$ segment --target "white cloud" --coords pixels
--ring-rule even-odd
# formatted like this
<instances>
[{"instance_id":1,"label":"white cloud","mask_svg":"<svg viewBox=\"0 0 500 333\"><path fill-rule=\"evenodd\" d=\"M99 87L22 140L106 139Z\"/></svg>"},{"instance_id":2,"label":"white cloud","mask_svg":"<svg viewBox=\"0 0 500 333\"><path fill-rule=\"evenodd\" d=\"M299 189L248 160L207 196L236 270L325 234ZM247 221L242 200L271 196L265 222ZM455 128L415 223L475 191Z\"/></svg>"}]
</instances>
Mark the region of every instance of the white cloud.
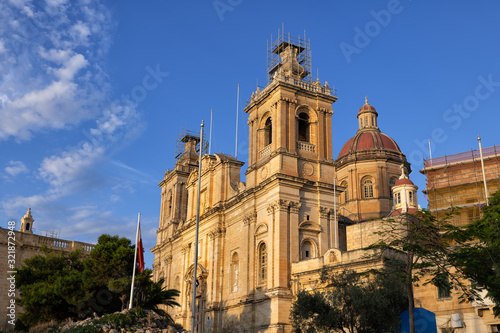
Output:
<instances>
[{"instance_id":1,"label":"white cloud","mask_svg":"<svg viewBox=\"0 0 500 333\"><path fill-rule=\"evenodd\" d=\"M40 131L50 129L66 129L83 121L97 117L101 106L110 101L109 84L102 70L105 53L109 47L111 23L109 10L97 0L64 1L52 0L33 6L30 1L12 0L6 3L0 3L0 91L0 140L11 138L18 140L27 140Z\"/></svg>"},{"instance_id":2,"label":"white cloud","mask_svg":"<svg viewBox=\"0 0 500 333\"><path fill-rule=\"evenodd\" d=\"M19 174L28 172L28 169L25 164L21 161L9 161L8 164L8 166L4 169L6 173L13 177L17 176Z\"/></svg>"}]
</instances>

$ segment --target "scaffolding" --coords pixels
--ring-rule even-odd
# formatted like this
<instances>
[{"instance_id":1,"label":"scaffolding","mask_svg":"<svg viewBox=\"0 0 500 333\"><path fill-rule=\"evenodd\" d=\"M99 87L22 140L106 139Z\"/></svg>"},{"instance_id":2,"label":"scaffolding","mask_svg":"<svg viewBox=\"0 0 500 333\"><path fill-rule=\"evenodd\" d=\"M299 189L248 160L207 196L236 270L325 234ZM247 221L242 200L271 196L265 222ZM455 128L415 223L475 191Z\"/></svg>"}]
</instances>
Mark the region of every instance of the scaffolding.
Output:
<instances>
[{"instance_id":1,"label":"scaffolding","mask_svg":"<svg viewBox=\"0 0 500 333\"><path fill-rule=\"evenodd\" d=\"M281 64L280 53L284 51L286 47L291 46L297 49L297 61L305 69L303 82L313 83L313 78L311 74L312 63L311 56L310 41L305 40L305 31L304 34L304 38L299 37L294 37L289 34L287 35L278 31L278 37L273 42L272 35L271 38L271 46L268 45L267 54L267 84L271 83L273 79L273 74L280 68Z\"/></svg>"},{"instance_id":2,"label":"scaffolding","mask_svg":"<svg viewBox=\"0 0 500 333\"><path fill-rule=\"evenodd\" d=\"M184 150L184 144L189 138L193 138L197 141L196 152L200 152L200 134L199 132L183 129L178 133L176 141L175 154L175 159L177 159L183 154ZM208 154L209 143L206 139L205 131L203 134L202 146L202 154Z\"/></svg>"},{"instance_id":3,"label":"scaffolding","mask_svg":"<svg viewBox=\"0 0 500 333\"><path fill-rule=\"evenodd\" d=\"M452 207L459 207L458 212L452 218L452 222L456 225L464 225L481 217L481 208L486 201L479 149L447 156L424 160L424 169L419 171L427 177L426 189L423 191L427 196L429 208L438 218L444 217L446 213L450 212ZM500 189L500 147L495 146L482 149L486 181L488 188L488 197Z\"/></svg>"}]
</instances>

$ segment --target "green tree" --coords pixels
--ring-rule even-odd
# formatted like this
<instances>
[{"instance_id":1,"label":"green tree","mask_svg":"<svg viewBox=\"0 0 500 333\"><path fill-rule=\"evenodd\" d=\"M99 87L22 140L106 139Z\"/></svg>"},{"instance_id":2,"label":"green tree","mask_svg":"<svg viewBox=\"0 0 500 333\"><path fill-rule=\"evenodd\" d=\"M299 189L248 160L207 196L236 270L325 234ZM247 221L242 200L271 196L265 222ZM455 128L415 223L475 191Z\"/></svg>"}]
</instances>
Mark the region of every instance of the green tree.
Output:
<instances>
[{"instance_id":1,"label":"green tree","mask_svg":"<svg viewBox=\"0 0 500 333\"><path fill-rule=\"evenodd\" d=\"M473 281L473 286L478 290L485 289L489 298L496 304L494 308L495 315L500 316L500 189L489 198L489 205L485 205L482 209L483 215L481 219L474 221L463 229L454 234L454 240L462 245L454 247L451 257L451 259L455 266L459 267L465 276Z\"/></svg>"},{"instance_id":2,"label":"green tree","mask_svg":"<svg viewBox=\"0 0 500 333\"><path fill-rule=\"evenodd\" d=\"M453 264L451 260L453 234L457 233L457 228L450 224L449 220L453 212L442 219L438 219L427 210L423 210L413 214L403 214L391 219L384 220L380 230L376 234L380 237L378 241L366 248L366 250L376 250L372 256L384 258L384 268L380 271L384 274L389 275L399 280L404 284L408 298L410 333L415 333L414 322L414 297L413 288L421 283L425 285L430 283L440 287L451 289L452 287L461 289L464 298L470 298L470 291L463 283L463 277Z\"/></svg>"},{"instance_id":3,"label":"green tree","mask_svg":"<svg viewBox=\"0 0 500 333\"><path fill-rule=\"evenodd\" d=\"M328 269L323 269L321 276L321 281L327 284L324 291L307 292L303 291L298 294L291 310L291 318L295 333L329 332L372 333L394 330L399 322L399 314L406 309L407 301L403 286L400 282L380 275L370 276L366 274L357 273L351 270L346 270L337 274L331 274Z\"/></svg>"},{"instance_id":4,"label":"green tree","mask_svg":"<svg viewBox=\"0 0 500 333\"><path fill-rule=\"evenodd\" d=\"M58 252L50 252L46 247L42 248L44 255L37 255L30 258L26 259L21 269L19 269L16 275L16 285L19 289L21 298L17 301L23 307L24 313L20 315L19 319L25 326L30 326L40 322L54 320L60 320L70 317L76 317L78 313L78 307L80 303L85 301L87 296L84 285L81 273L83 270L82 253L78 249L70 253Z\"/></svg>"},{"instance_id":5,"label":"green tree","mask_svg":"<svg viewBox=\"0 0 500 333\"><path fill-rule=\"evenodd\" d=\"M165 317L172 322L174 322L170 315L164 310L159 307L161 306L170 307L181 306L175 299L181 294L177 289L167 289L163 286L164 282L163 278L156 282L153 282L152 277L152 270L147 269L142 273L138 274L136 278L134 297L134 305L141 307L141 308L154 311L158 314Z\"/></svg>"},{"instance_id":6,"label":"green tree","mask_svg":"<svg viewBox=\"0 0 500 333\"><path fill-rule=\"evenodd\" d=\"M117 235L111 236L107 234L103 234L98 239L97 244L91 252L89 257L85 260L83 276L85 287L95 300L94 302L89 302L87 307L83 307L82 310L90 311L94 311L98 313L109 313L125 309L129 296L134 257L134 249L129 239L125 238L121 238ZM92 307L92 303L97 306Z\"/></svg>"}]
</instances>

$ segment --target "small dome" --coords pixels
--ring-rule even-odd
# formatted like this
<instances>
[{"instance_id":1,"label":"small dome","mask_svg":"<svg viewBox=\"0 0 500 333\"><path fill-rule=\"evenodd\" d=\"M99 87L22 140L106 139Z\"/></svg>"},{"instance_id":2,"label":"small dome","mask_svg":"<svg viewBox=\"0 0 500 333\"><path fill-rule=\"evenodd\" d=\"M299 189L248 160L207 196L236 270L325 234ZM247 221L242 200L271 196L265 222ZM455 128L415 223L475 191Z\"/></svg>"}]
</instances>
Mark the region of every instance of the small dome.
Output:
<instances>
[{"instance_id":1,"label":"small dome","mask_svg":"<svg viewBox=\"0 0 500 333\"><path fill-rule=\"evenodd\" d=\"M359 131L354 137L350 139L345 143L338 156L339 158L350 153L358 152L364 150L389 150L398 153L402 153L398 145L393 139L377 130L371 130L369 131Z\"/></svg>"},{"instance_id":2,"label":"small dome","mask_svg":"<svg viewBox=\"0 0 500 333\"><path fill-rule=\"evenodd\" d=\"M410 179L406 178L402 178L398 180L397 180L395 184L394 185L394 186L405 185L414 185L414 184Z\"/></svg>"},{"instance_id":3,"label":"small dome","mask_svg":"<svg viewBox=\"0 0 500 333\"><path fill-rule=\"evenodd\" d=\"M365 103L359 110L358 115L359 113L370 112L375 112L376 114L376 109L371 105L368 102L368 100L366 96L365 99Z\"/></svg>"}]
</instances>

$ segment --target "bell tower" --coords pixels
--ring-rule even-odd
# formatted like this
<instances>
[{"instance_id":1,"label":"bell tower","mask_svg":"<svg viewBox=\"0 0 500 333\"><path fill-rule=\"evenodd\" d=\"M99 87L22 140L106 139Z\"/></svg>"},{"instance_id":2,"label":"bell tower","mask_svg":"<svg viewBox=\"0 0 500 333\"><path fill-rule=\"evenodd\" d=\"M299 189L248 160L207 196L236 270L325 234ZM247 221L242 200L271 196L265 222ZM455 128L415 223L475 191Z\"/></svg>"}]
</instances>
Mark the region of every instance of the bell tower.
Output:
<instances>
[{"instance_id":1,"label":"bell tower","mask_svg":"<svg viewBox=\"0 0 500 333\"><path fill-rule=\"evenodd\" d=\"M32 228L34 220L31 214L31 208L29 208L27 212L23 218L21 220L21 224L20 231L23 232L29 233L33 233Z\"/></svg>"},{"instance_id":2,"label":"bell tower","mask_svg":"<svg viewBox=\"0 0 500 333\"><path fill-rule=\"evenodd\" d=\"M261 91L259 87L252 95L250 102L244 110L249 116L249 151L247 175L247 187L253 187L275 174L282 174L318 182L331 182L334 175L332 148L332 104L338 99L326 81L323 85L317 78L314 82L311 75L311 58L310 43L304 39L282 35L273 42L268 50L268 85Z\"/></svg>"}]
</instances>

